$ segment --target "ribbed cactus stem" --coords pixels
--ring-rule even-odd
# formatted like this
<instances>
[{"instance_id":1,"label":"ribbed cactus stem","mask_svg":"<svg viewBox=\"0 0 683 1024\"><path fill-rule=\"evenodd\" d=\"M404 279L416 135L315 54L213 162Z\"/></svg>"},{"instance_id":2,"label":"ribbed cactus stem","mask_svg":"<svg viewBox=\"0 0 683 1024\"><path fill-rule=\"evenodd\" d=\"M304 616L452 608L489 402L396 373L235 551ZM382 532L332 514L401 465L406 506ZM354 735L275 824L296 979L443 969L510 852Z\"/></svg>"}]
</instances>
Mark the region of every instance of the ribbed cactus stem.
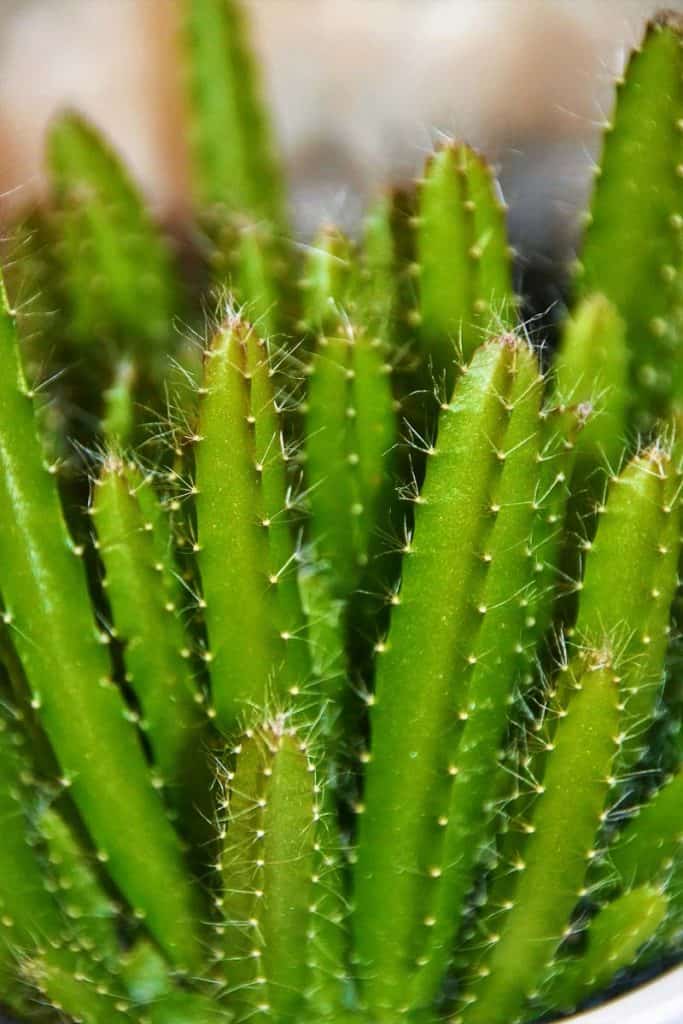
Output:
<instances>
[{"instance_id":1,"label":"ribbed cactus stem","mask_svg":"<svg viewBox=\"0 0 683 1024\"><path fill-rule=\"evenodd\" d=\"M624 323L614 306L599 293L581 301L565 323L559 349L553 362L554 390L559 405L587 411L581 429L577 434L567 482L571 495L561 522L565 536L555 545L561 571L560 595L564 598L561 608L561 618L571 622L575 613L574 585L580 584L586 547L592 539L596 525L595 508L602 504L607 476L618 472L627 444L627 418L630 399L629 356Z\"/></svg>"},{"instance_id":2,"label":"ribbed cactus stem","mask_svg":"<svg viewBox=\"0 0 683 1024\"><path fill-rule=\"evenodd\" d=\"M680 14L665 14L651 22L641 47L632 56L624 79L618 86L616 108L607 127L597 180L576 277L576 288L580 297L601 291L616 307L626 322L635 410L642 415L656 415L681 404L680 342L678 335L681 299L681 238L683 223L679 212L683 153L683 43Z\"/></svg>"},{"instance_id":3,"label":"ribbed cactus stem","mask_svg":"<svg viewBox=\"0 0 683 1024\"><path fill-rule=\"evenodd\" d=\"M79 945L93 962L113 965L119 953L119 940L117 932L117 909L103 887L95 866L63 816L53 807L48 807L42 811L38 820L38 829L46 848L47 857L56 881L58 900L73 929L77 932Z\"/></svg>"},{"instance_id":4,"label":"ribbed cactus stem","mask_svg":"<svg viewBox=\"0 0 683 1024\"><path fill-rule=\"evenodd\" d=\"M364 223L359 289L361 307L363 311L363 321L371 337L379 337L389 343L395 336L395 319L398 314L398 290L397 285L398 257L392 222L394 211L392 197L387 192L378 199L366 217Z\"/></svg>"},{"instance_id":5,"label":"ribbed cactus stem","mask_svg":"<svg viewBox=\"0 0 683 1024\"><path fill-rule=\"evenodd\" d=\"M676 587L680 539L680 502L681 474L675 459L665 444L656 443L632 459L619 476L612 479L605 504L599 507L596 537L590 544L580 595L579 611L574 632L578 642L591 645L606 634L621 658L622 694L624 702L622 767L631 769L644 749L648 727L652 722L662 686L664 658L669 636L670 609Z\"/></svg>"},{"instance_id":6,"label":"ribbed cactus stem","mask_svg":"<svg viewBox=\"0 0 683 1024\"><path fill-rule=\"evenodd\" d=\"M154 759L156 785L165 786L171 803L179 813L183 828L197 830L199 816L206 813L206 795L209 788L209 772L204 749L206 717L201 705L202 700L187 654L188 643L178 609L161 583L154 537L155 521L146 517L145 501L139 499L140 492L152 487L136 466L113 452L105 456L100 474L95 483L91 512L97 532L97 546L105 571L103 583L110 603L114 633L125 645L124 655L126 679L140 702L143 728L150 742Z\"/></svg>"},{"instance_id":7,"label":"ribbed cactus stem","mask_svg":"<svg viewBox=\"0 0 683 1024\"><path fill-rule=\"evenodd\" d=\"M245 313L254 324L262 337L272 338L281 327L283 320L283 306L280 283L279 254L271 229L262 222L254 224L248 223L237 227L236 253L233 268L228 267L226 276L237 300L245 305Z\"/></svg>"},{"instance_id":8,"label":"ribbed cactus stem","mask_svg":"<svg viewBox=\"0 0 683 1024\"><path fill-rule=\"evenodd\" d=\"M135 414L134 409L133 392L136 381L136 371L134 365L129 359L125 358L118 363L114 373L114 377L109 388L105 391L103 396L104 408L102 420L102 433L110 441L122 446L130 444L133 434Z\"/></svg>"},{"instance_id":9,"label":"ribbed cactus stem","mask_svg":"<svg viewBox=\"0 0 683 1024\"><path fill-rule=\"evenodd\" d=\"M302 277L299 283L302 294L303 326L313 333L324 333L330 329L337 330L339 325L349 314L348 306L352 291L352 247L350 242L342 233L332 226L326 226L318 234L307 251Z\"/></svg>"},{"instance_id":10,"label":"ribbed cactus stem","mask_svg":"<svg viewBox=\"0 0 683 1024\"><path fill-rule=\"evenodd\" d=\"M196 192L204 208L220 216L236 212L264 219L272 226L283 222L283 190L265 111L261 103L258 70L248 44L248 28L241 6L234 0L193 0L183 3L190 97L193 114L192 142L195 158Z\"/></svg>"},{"instance_id":11,"label":"ribbed cactus stem","mask_svg":"<svg viewBox=\"0 0 683 1024\"><path fill-rule=\"evenodd\" d=\"M311 682L304 622L296 586L297 556L291 533L292 498L288 483L287 451L274 405L272 374L266 347L249 324L230 313L206 352L196 455L196 498L200 568L209 641L213 699L219 727L230 731L241 717L257 712L277 697L302 695Z\"/></svg>"},{"instance_id":12,"label":"ribbed cactus stem","mask_svg":"<svg viewBox=\"0 0 683 1024\"><path fill-rule=\"evenodd\" d=\"M470 359L474 350L491 330L498 331L510 325L515 305L511 284L511 271L504 215L490 171L477 154L465 145L445 145L428 162L419 190L417 230L417 259L419 271L419 303L420 329L425 353L432 362L437 381L445 375L447 388L453 384L456 366Z\"/></svg>"},{"instance_id":13,"label":"ribbed cactus stem","mask_svg":"<svg viewBox=\"0 0 683 1024\"><path fill-rule=\"evenodd\" d=\"M606 855L606 868L609 877L626 890L657 880L670 868L676 856L680 854L683 842L683 773L679 770L678 774L668 781L639 809L635 815L618 834Z\"/></svg>"},{"instance_id":14,"label":"ribbed cactus stem","mask_svg":"<svg viewBox=\"0 0 683 1024\"><path fill-rule=\"evenodd\" d=\"M578 625L574 632L576 646L595 644L606 635L617 651L621 699L624 704L619 771L632 764L642 744L640 738L653 719L658 686L663 669L668 623L668 610L675 585L678 542L672 531L677 530L675 510L664 514L661 488L676 488L674 467L668 457L661 460L659 447L632 460L619 477L613 478L600 514L595 539L586 545L586 571L579 595ZM509 899L514 880L514 866L523 857L536 800L535 783L542 778L553 749L556 725L566 710L571 691L572 674L566 666L555 677L551 685L534 698L538 708L532 732L514 753L505 809L506 822L511 823L499 840L499 866L490 887L492 905L503 906ZM638 690L641 709L633 711L634 685ZM668 483L658 477L662 466L671 477ZM603 573L610 573L610 582L619 581L619 586L610 585ZM653 561L660 544L666 551ZM650 472L650 459L655 458L655 473ZM661 590L660 597L652 596L651 590ZM653 633L646 632L650 618ZM646 644L642 642L643 635L651 638Z\"/></svg>"},{"instance_id":15,"label":"ribbed cactus stem","mask_svg":"<svg viewBox=\"0 0 683 1024\"><path fill-rule=\"evenodd\" d=\"M105 1024L122 1019L115 1011L111 1000L82 984L81 971L91 970L102 993L106 988L106 976L95 959L91 959L86 927L83 931L74 920L65 914L50 890L49 878L28 839L31 834L29 811L35 799L29 761L21 747L21 737L5 718L0 723L0 818L2 826L2 840L0 844L0 913L2 917L2 931L0 935L0 969L14 979L19 973L25 981L38 986L51 1005L66 1004L65 1009L78 1019Z\"/></svg>"},{"instance_id":16,"label":"ribbed cactus stem","mask_svg":"<svg viewBox=\"0 0 683 1024\"><path fill-rule=\"evenodd\" d=\"M365 573L382 521L382 501L386 496L396 425L386 344L380 329L383 315L372 295L373 278L352 281L349 271L349 243L336 231L323 232L308 256L305 274L305 317L318 336L307 370L305 476L310 514L308 536L311 558L300 580L311 622L311 643L318 671L330 682L326 689L330 697L345 672L345 640L347 603Z\"/></svg>"},{"instance_id":17,"label":"ribbed cactus stem","mask_svg":"<svg viewBox=\"0 0 683 1024\"><path fill-rule=\"evenodd\" d=\"M350 325L320 339L310 367L307 406L306 478L311 516L310 535L317 556L328 570L332 595L345 599L349 596L367 563L373 530L377 528L378 504L385 490L386 458L395 439L395 423L389 377L390 369L385 360L381 342L367 336L363 329Z\"/></svg>"},{"instance_id":18,"label":"ribbed cactus stem","mask_svg":"<svg viewBox=\"0 0 683 1024\"><path fill-rule=\"evenodd\" d=\"M223 892L220 906L225 920L226 968L241 1008L238 1020L275 1018L284 1022L298 1020L305 1009L304 995L318 991L315 973L324 960L319 946L326 935L319 922L324 916L330 885L334 883L334 845L329 865L320 856L321 844L331 843L330 822L323 825L321 796L307 743L288 726L286 716L280 716L246 735L238 747L236 769L229 774L225 844L222 852ZM332 964L326 962L326 969L339 976L342 970L332 946Z\"/></svg>"},{"instance_id":19,"label":"ribbed cactus stem","mask_svg":"<svg viewBox=\"0 0 683 1024\"><path fill-rule=\"evenodd\" d=\"M129 1019L129 1002L115 987L109 988L86 968L73 970L68 963L62 964L52 951L45 950L42 954L27 957L22 963L21 971L24 982L34 988L40 996L40 1001L78 1024L122 1024Z\"/></svg>"},{"instance_id":20,"label":"ribbed cactus stem","mask_svg":"<svg viewBox=\"0 0 683 1024\"><path fill-rule=\"evenodd\" d=\"M599 293L582 301L565 324L561 343L553 364L556 390L564 405L589 405L593 411L577 439L575 475L572 488L579 496L584 488L589 488L595 495L604 477L594 471L600 468L605 472L616 469L625 444L626 422L629 398L629 354L626 342L624 322L611 302Z\"/></svg>"},{"instance_id":21,"label":"ribbed cactus stem","mask_svg":"<svg viewBox=\"0 0 683 1024\"><path fill-rule=\"evenodd\" d=\"M564 582L561 573L562 540L576 458L577 441L591 416L592 408L586 404L566 404L559 395L553 392L542 412L542 424L539 454L539 469L534 502L538 512L531 535L530 546L533 556L533 584L528 593L525 641L532 659L538 647L545 641L551 624L556 600ZM530 671L525 680L531 682L534 674Z\"/></svg>"},{"instance_id":22,"label":"ribbed cactus stem","mask_svg":"<svg viewBox=\"0 0 683 1024\"><path fill-rule=\"evenodd\" d=\"M30 785L33 781L23 739L4 715L0 720L0 816L2 824L2 841L0 845L0 911L3 921L3 928L0 937L0 962L11 962L12 949L21 949L47 939L57 940L62 930L62 922L57 904L49 893L46 878L28 841L29 833Z\"/></svg>"},{"instance_id":23,"label":"ribbed cactus stem","mask_svg":"<svg viewBox=\"0 0 683 1024\"><path fill-rule=\"evenodd\" d=\"M68 333L83 346L99 338L121 352L133 352L147 365L152 354L168 343L169 331L177 301L175 276L168 247L150 218L142 198L116 156L88 123L75 114L66 114L53 124L48 141L49 170L57 203L60 240L57 246L69 308Z\"/></svg>"},{"instance_id":24,"label":"ribbed cactus stem","mask_svg":"<svg viewBox=\"0 0 683 1024\"><path fill-rule=\"evenodd\" d=\"M619 732L619 683L608 650L582 656L572 670L573 697L557 727L553 749L542 782L523 861L517 865L517 881L505 917L489 940L489 952L462 998L463 1008L455 1019L467 1024L511 1024L521 1018L526 1000L540 983L545 966L561 942L573 908L579 898L610 789L612 766L621 740Z\"/></svg>"},{"instance_id":25,"label":"ribbed cactus stem","mask_svg":"<svg viewBox=\"0 0 683 1024\"><path fill-rule=\"evenodd\" d=\"M13 625L13 637L45 729L59 761L64 778L100 852L108 860L109 871L132 905L147 917L150 928L177 964L196 965L201 956L193 925L197 908L196 896L188 879L177 839L154 790L135 729L118 690L111 681L109 658L94 625L82 564L65 528L53 475L44 467L34 419L32 396L24 380L18 356L15 326L6 304L0 311L0 470L0 505L5 525L0 536L0 583L5 603L5 619ZM80 718L80 728L74 729L75 708ZM139 836L146 835L145 849L140 848Z\"/></svg>"},{"instance_id":26,"label":"ribbed cactus stem","mask_svg":"<svg viewBox=\"0 0 683 1024\"><path fill-rule=\"evenodd\" d=\"M541 377L534 357L524 342L510 335L486 344L476 355L456 389L452 402L443 407L436 445L428 461L426 482L418 501L415 534L407 546L403 579L387 640L379 645L375 703L371 713L371 749L360 829L356 875L356 940L367 1004L376 1011L428 1004L449 961L449 948L482 833L490 782L503 729L505 704L521 665L525 591L530 579L529 554L525 554L533 520L540 418ZM449 806L461 766L467 778L467 805L455 811ZM478 747L487 769L479 776L471 744ZM415 986L406 991L405 972L415 976ZM457 822L451 832L449 814L455 812Z\"/></svg>"}]
</instances>

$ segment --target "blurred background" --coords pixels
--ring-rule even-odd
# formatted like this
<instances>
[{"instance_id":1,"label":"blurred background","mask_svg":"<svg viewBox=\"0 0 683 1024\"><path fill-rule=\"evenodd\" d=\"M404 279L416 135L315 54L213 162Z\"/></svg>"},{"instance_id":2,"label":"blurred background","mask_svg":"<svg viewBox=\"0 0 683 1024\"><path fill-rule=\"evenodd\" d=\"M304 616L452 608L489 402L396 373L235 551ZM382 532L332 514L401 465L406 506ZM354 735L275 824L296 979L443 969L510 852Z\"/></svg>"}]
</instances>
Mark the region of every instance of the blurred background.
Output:
<instances>
[{"instance_id":1,"label":"blurred background","mask_svg":"<svg viewBox=\"0 0 683 1024\"><path fill-rule=\"evenodd\" d=\"M426 153L441 136L457 136L482 149L495 162L509 208L513 240L534 263L564 259L571 251L579 213L585 203L602 125L609 114L613 86L630 47L640 39L647 18L660 5L644 0L246 0L289 178L296 232L305 237L326 217L353 228L369 195L382 181L403 182L415 175ZM174 0L0 0L0 222L29 203L44 190L42 146L46 124L57 109L72 105L88 115L124 153L160 217L183 224L189 208L183 123L182 68L177 46L177 6ZM683 0L670 5L683 10Z\"/></svg>"}]
</instances>

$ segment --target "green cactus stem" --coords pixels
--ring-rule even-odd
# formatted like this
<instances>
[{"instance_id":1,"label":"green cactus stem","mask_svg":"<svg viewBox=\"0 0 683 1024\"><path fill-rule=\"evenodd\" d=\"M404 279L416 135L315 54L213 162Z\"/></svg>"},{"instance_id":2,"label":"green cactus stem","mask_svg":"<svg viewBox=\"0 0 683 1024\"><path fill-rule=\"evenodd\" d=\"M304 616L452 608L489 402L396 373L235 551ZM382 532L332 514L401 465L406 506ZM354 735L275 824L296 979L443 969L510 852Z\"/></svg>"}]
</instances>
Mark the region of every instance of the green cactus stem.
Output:
<instances>
[{"instance_id":1,"label":"green cactus stem","mask_svg":"<svg viewBox=\"0 0 683 1024\"><path fill-rule=\"evenodd\" d=\"M680 15L662 15L650 24L641 47L633 54L623 82L619 85L615 110L607 128L594 194L576 275L576 289L579 297L601 292L613 303L625 321L631 357L631 379L635 409L644 417L661 414L680 403L680 342L677 327L681 297L680 285L683 221L679 212L683 161L683 52Z\"/></svg>"},{"instance_id":2,"label":"green cactus stem","mask_svg":"<svg viewBox=\"0 0 683 1024\"><path fill-rule=\"evenodd\" d=\"M237 1020L274 1018L284 1022L299 1020L305 1009L304 996L309 993L315 1003L320 995L320 982L315 972L325 965L324 990L329 994L329 982L336 983L341 1000L342 963L337 960L342 920L333 920L332 946L323 952L321 946L331 934L325 926L325 914L336 875L331 821L321 822L321 795L307 743L289 727L284 715L247 734L238 747L236 770L228 775L228 810L222 864L224 887L220 904L224 918L226 971L228 984L240 1008ZM331 856L320 856L323 843Z\"/></svg>"},{"instance_id":3,"label":"green cactus stem","mask_svg":"<svg viewBox=\"0 0 683 1024\"><path fill-rule=\"evenodd\" d=\"M607 852L607 867L611 876L616 876L621 887L628 890L646 883L654 882L668 870L683 842L683 823L681 819L681 809L683 805L683 773L679 772L663 786L638 810L636 814L617 835L613 844Z\"/></svg>"},{"instance_id":4,"label":"green cactus stem","mask_svg":"<svg viewBox=\"0 0 683 1024\"><path fill-rule=\"evenodd\" d=\"M526 546L533 522L540 420L541 379L535 358L522 340L506 336L481 348L456 389L452 402L443 408L436 447L430 455L425 486L418 500L415 536L407 545L403 583L397 598L388 639L379 645L375 704L371 713L371 746L356 868L356 940L366 1000L373 1009L396 1010L411 1003L405 984L406 972L416 973L417 1002L428 1003L449 960L449 948L481 833L481 820L504 726L506 701L522 661L520 648L524 621L524 596L530 576ZM457 826L449 831L449 807L461 760L473 800L456 812ZM473 761L476 746L486 769L479 773ZM469 865L453 863L456 846Z\"/></svg>"},{"instance_id":5,"label":"green cactus stem","mask_svg":"<svg viewBox=\"0 0 683 1024\"><path fill-rule=\"evenodd\" d=\"M597 532L586 553L586 572L579 591L578 622L569 651L596 643L606 636L618 652L621 696L624 706L621 716L622 743L619 755L618 773L630 770L643 745L644 732L654 719L658 683L663 672L670 601L675 587L678 550L676 512L663 513L664 491L668 491L670 501L677 485L673 462L658 445L634 458L612 482L598 520ZM498 843L498 867L489 885L491 906L502 907L510 900L515 877L514 866L524 860L526 844L538 795L535 789L545 772L554 747L556 726L565 712L571 692L572 675L565 669L557 674L550 688L531 698L538 706L530 734L523 734L508 769L512 781L504 795L504 829ZM621 584L610 588L601 574L607 572ZM666 550L653 560L660 545ZM661 590L660 596L652 596L652 590Z\"/></svg>"},{"instance_id":6,"label":"green cactus stem","mask_svg":"<svg viewBox=\"0 0 683 1024\"><path fill-rule=\"evenodd\" d=\"M29 788L32 778L21 736L4 715L0 719L0 815L2 822L0 889L0 908L3 918L3 928L0 940L0 961L5 966L12 961L12 949L32 947L35 940L56 939L62 934L62 922L58 907L48 890L45 877L34 852L29 845L29 808L32 802Z\"/></svg>"},{"instance_id":7,"label":"green cactus stem","mask_svg":"<svg viewBox=\"0 0 683 1024\"><path fill-rule=\"evenodd\" d=\"M526 634L525 642L531 658L525 680L530 685L536 676L531 667L536 650L543 650L552 621L556 601L563 585L562 570L562 542L571 492L570 483L574 474L577 441L590 418L591 408L583 404L566 404L555 388L542 411L542 425L539 454L539 470L535 496L535 504L539 513L534 521L529 547L533 555L533 584L527 597Z\"/></svg>"},{"instance_id":8,"label":"green cactus stem","mask_svg":"<svg viewBox=\"0 0 683 1024\"><path fill-rule=\"evenodd\" d=\"M380 196L371 208L364 221L359 290L363 320L370 336L380 338L388 345L395 339L396 319L398 312L397 266L398 260L392 221L394 211L392 196L387 193Z\"/></svg>"},{"instance_id":9,"label":"green cactus stem","mask_svg":"<svg viewBox=\"0 0 683 1024\"><path fill-rule=\"evenodd\" d=\"M61 278L68 307L68 330L74 341L85 347L98 338L111 344L115 351L132 353L147 366L152 353L161 353L172 339L171 322L177 307L177 284L168 245L151 219L141 196L117 158L91 126L75 114L64 115L54 122L48 140L49 170L57 207L56 222L60 234L57 249L61 266Z\"/></svg>"},{"instance_id":10,"label":"green cactus stem","mask_svg":"<svg viewBox=\"0 0 683 1024\"><path fill-rule=\"evenodd\" d=\"M572 488L574 495L580 497L585 490L593 499L602 495L605 474L617 469L626 443L626 430L629 389L628 373L629 353L626 345L625 326L615 307L603 295L593 295L580 303L565 324L560 346L553 363L556 391L562 404L569 406L589 406L591 413L577 438Z\"/></svg>"},{"instance_id":11,"label":"green cactus stem","mask_svg":"<svg viewBox=\"0 0 683 1024\"><path fill-rule=\"evenodd\" d=\"M125 645L124 655L126 679L138 698L142 714L142 726L150 742L156 771L155 784L166 787L171 804L177 809L182 826L192 832L199 828L199 820L208 813L207 796L210 786L210 776L206 750L206 714L202 707L202 697L192 673L187 640L178 609L166 590L159 585L159 565L154 537L155 519L146 519L148 501L139 499L140 492L152 487L135 465L110 452L104 459L99 477L95 482L91 511L97 531L97 546L105 571L104 585L110 603L114 633Z\"/></svg>"},{"instance_id":12,"label":"green cactus stem","mask_svg":"<svg viewBox=\"0 0 683 1024\"><path fill-rule=\"evenodd\" d=\"M288 478L288 455L276 409L272 375L266 347L249 325L231 312L206 352L196 455L196 501L200 568L209 641L213 701L219 727L232 730L239 718L270 705L275 698L305 695L311 681L304 620L297 587L297 556L291 532L294 500Z\"/></svg>"},{"instance_id":13,"label":"green cactus stem","mask_svg":"<svg viewBox=\"0 0 683 1024\"><path fill-rule=\"evenodd\" d=\"M420 187L417 225L417 259L419 270L419 315L424 349L433 362L433 371L438 381L445 373L447 390L452 387L456 366L468 361L488 332L514 325L515 302L511 284L511 265L505 228L505 219L489 169L478 155L465 145L445 145L428 162Z\"/></svg>"},{"instance_id":14,"label":"green cactus stem","mask_svg":"<svg viewBox=\"0 0 683 1024\"><path fill-rule=\"evenodd\" d=\"M43 810L38 819L38 831L46 847L48 860L56 879L58 901L61 905L64 913L78 933L79 945L94 962L114 967L119 954L119 941L117 933L117 908L103 887L95 868L69 825L56 808L50 805Z\"/></svg>"},{"instance_id":15,"label":"green cactus stem","mask_svg":"<svg viewBox=\"0 0 683 1024\"><path fill-rule=\"evenodd\" d=\"M204 210L222 209L230 213L248 214L273 226L284 223L283 191L266 112L261 102L257 68L247 41L248 32L241 6L233 0L189 0L184 4L187 68L192 115L191 131L197 196Z\"/></svg>"},{"instance_id":16,"label":"green cactus stem","mask_svg":"<svg viewBox=\"0 0 683 1024\"><path fill-rule=\"evenodd\" d=\"M576 592L573 587L581 578L586 546L592 540L596 525L595 509L601 505L608 476L616 473L627 446L627 419L630 390L628 375L629 355L623 321L612 304L604 296L594 295L582 301L564 325L560 346L553 363L555 396L559 405L585 411L581 429L576 436L568 483L571 494L565 512L558 521L565 531L562 540L556 547L562 576L560 617L570 623L576 614Z\"/></svg>"},{"instance_id":17,"label":"green cactus stem","mask_svg":"<svg viewBox=\"0 0 683 1024\"><path fill-rule=\"evenodd\" d=\"M57 960L52 953L45 952L41 955L28 957L22 962L21 971L24 982L37 992L36 1001L51 1008L56 1012L82 1024L122 1024L129 1019L128 1014L129 1005L126 999L114 989L107 989L96 976L83 969L74 971Z\"/></svg>"},{"instance_id":18,"label":"green cactus stem","mask_svg":"<svg viewBox=\"0 0 683 1024\"><path fill-rule=\"evenodd\" d=\"M51 1004L60 1004L68 992L68 1007L75 1017L109 1024L120 1019L114 1010L112 1000L105 995L106 977L95 960L91 960L87 937L61 909L50 889L49 878L29 841L31 834L29 809L35 802L35 784L20 736L4 716L0 721L0 819L2 823L2 841L0 845L0 909L2 916L2 933L0 937L0 969L13 980L18 974L33 983L36 957L40 959L40 988ZM89 967L94 973L102 993L89 992L80 982L86 959L88 955ZM30 994L26 992L22 1001L30 1005ZM10 995L17 990L11 981Z\"/></svg>"},{"instance_id":19,"label":"green cactus stem","mask_svg":"<svg viewBox=\"0 0 683 1024\"><path fill-rule=\"evenodd\" d=\"M396 426L386 342L381 329L389 310L379 308L376 289L381 267L367 268L367 275L356 278L350 274L350 245L342 235L330 229L322 232L308 256L304 277L304 319L318 334L307 369L308 385L305 409L305 475L309 514L308 538L311 556L301 581L311 621L311 642L316 663L323 677L339 682L344 672L347 605L368 566L382 522L382 505L387 496ZM375 249L386 246L386 236L375 243ZM386 257L375 250L373 257L380 261Z\"/></svg>"},{"instance_id":20,"label":"green cactus stem","mask_svg":"<svg viewBox=\"0 0 683 1024\"><path fill-rule=\"evenodd\" d=\"M489 939L489 953L462 998L463 1008L455 1019L467 1024L511 1024L522 1016L525 1003L539 985L544 969L564 936L574 906L579 898L610 789L612 768L619 743L619 682L608 651L597 651L581 657L569 673L574 692L555 733L553 753L547 763L523 861L518 864L516 885L504 920Z\"/></svg>"},{"instance_id":21,"label":"green cactus stem","mask_svg":"<svg viewBox=\"0 0 683 1024\"><path fill-rule=\"evenodd\" d=\"M573 1012L591 994L606 988L620 971L631 966L642 948L653 940L666 916L668 907L666 896L658 889L644 885L622 896L602 909L590 923L585 937L586 949L581 955L561 960L551 969L550 980L540 999L541 1004L555 1011Z\"/></svg>"},{"instance_id":22,"label":"green cactus stem","mask_svg":"<svg viewBox=\"0 0 683 1024\"><path fill-rule=\"evenodd\" d=\"M237 227L236 253L231 266L229 261L226 267L227 276L231 283L231 290L237 301L245 303L245 313L263 337L273 338L283 325L283 305L280 285L281 269L278 262L280 258L268 228L262 223L247 223Z\"/></svg>"},{"instance_id":23,"label":"green cactus stem","mask_svg":"<svg viewBox=\"0 0 683 1024\"><path fill-rule=\"evenodd\" d=\"M332 226L324 226L308 249L299 286L302 293L302 326L314 335L338 328L340 321L349 317L353 289L352 260L354 252L350 242L342 233Z\"/></svg>"},{"instance_id":24,"label":"green cactus stem","mask_svg":"<svg viewBox=\"0 0 683 1024\"><path fill-rule=\"evenodd\" d=\"M106 389L103 396L104 410L102 418L102 432L104 437L120 446L126 446L132 442L135 423L135 412L133 396L136 380L136 371L134 363L125 357L116 366L110 387Z\"/></svg>"},{"instance_id":25,"label":"green cactus stem","mask_svg":"<svg viewBox=\"0 0 683 1024\"><path fill-rule=\"evenodd\" d=\"M328 569L331 591L337 598L348 599L367 563L373 533L379 520L379 502L385 491L388 456L395 439L395 422L388 367L381 343L350 323L319 340L309 371L306 423L306 480L310 510L310 535L316 555Z\"/></svg>"},{"instance_id":26,"label":"green cactus stem","mask_svg":"<svg viewBox=\"0 0 683 1024\"><path fill-rule=\"evenodd\" d=\"M193 925L198 904L183 863L180 847L152 785L139 741L119 692L112 683L109 660L93 621L82 564L64 525L54 478L43 464L35 423L32 396L24 379L17 350L16 329L3 292L0 296L0 363L4 366L0 395L0 503L4 525L0 538L0 584L5 604L5 620L13 626L13 640L25 670L37 710L61 766L64 779L99 851L107 859L110 873L135 909L146 915L151 930L177 964L196 965L201 956ZM139 836L147 837L144 849L140 846Z\"/></svg>"},{"instance_id":27,"label":"green cactus stem","mask_svg":"<svg viewBox=\"0 0 683 1024\"><path fill-rule=\"evenodd\" d=\"M632 459L620 475L612 479L606 503L598 508L598 524L595 539L587 544L589 554L581 587L579 609L574 634L579 643L594 645L600 637L608 636L622 658L622 691L625 707L622 725L624 740L621 753L622 769L631 769L643 752L662 688L664 661L669 635L670 607L676 590L680 531L680 471L674 456L664 444L656 443Z\"/></svg>"}]
</instances>

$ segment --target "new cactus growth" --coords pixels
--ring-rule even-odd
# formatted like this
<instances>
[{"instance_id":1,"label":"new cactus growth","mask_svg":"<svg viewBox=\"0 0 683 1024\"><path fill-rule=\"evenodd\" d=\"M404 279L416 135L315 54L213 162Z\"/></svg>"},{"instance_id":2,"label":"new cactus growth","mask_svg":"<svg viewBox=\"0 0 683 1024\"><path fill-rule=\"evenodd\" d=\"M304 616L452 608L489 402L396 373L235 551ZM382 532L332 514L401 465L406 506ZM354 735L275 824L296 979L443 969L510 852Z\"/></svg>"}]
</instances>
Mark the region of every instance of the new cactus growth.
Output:
<instances>
[{"instance_id":1,"label":"new cactus growth","mask_svg":"<svg viewBox=\"0 0 683 1024\"><path fill-rule=\"evenodd\" d=\"M20 309L21 262L5 269L0 316L0 1000L14 1016L101 1024L201 1024L227 1022L525 1024L579 1008L638 967L668 966L683 950L680 597L682 455L680 429L682 43L680 18L662 14L652 23L620 89L558 350L546 372L519 319L501 193L482 157L460 142L439 148L413 191L380 196L357 241L326 225L309 246L288 249L283 193L242 13L235 0L185 0L185 33L202 269L219 296L207 328L207 301L192 308L168 241L116 157L92 128L70 113L50 133L51 201L28 217L26 277L59 298L58 313L32 328ZM66 387L60 377L78 345L79 358ZM185 340L171 326L179 309L188 328Z\"/></svg>"}]
</instances>

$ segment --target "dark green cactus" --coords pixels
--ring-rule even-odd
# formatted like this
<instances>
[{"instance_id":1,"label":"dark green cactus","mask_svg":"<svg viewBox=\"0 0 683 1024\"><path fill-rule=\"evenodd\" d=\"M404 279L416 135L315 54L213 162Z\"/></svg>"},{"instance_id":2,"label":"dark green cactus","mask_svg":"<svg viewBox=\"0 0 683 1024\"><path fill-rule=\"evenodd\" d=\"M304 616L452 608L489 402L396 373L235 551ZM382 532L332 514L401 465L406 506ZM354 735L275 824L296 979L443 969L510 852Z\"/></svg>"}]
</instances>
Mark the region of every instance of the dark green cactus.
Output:
<instances>
[{"instance_id":1,"label":"dark green cactus","mask_svg":"<svg viewBox=\"0 0 683 1024\"><path fill-rule=\"evenodd\" d=\"M576 1009L640 967L670 964L683 950L680 596L681 456L681 23L673 14L656 18L621 84L559 348L546 373L519 320L502 201L485 161L464 144L449 143L433 154L415 191L379 197L357 242L327 225L309 247L287 249L283 193L241 10L234 0L186 0L184 46L188 70L198 226L204 231L195 280L212 280L220 297L207 329L206 301L189 304L165 236L112 152L74 114L57 121L48 140L53 196L32 214L27 274L59 308L35 326L10 306L21 298L21 267L7 267L0 318L0 1000L15 1016L100 1024L209 1024L227 1022L523 1024ZM179 310L189 328L183 341L172 325ZM78 351L78 365L65 386L61 372Z\"/></svg>"}]
</instances>

